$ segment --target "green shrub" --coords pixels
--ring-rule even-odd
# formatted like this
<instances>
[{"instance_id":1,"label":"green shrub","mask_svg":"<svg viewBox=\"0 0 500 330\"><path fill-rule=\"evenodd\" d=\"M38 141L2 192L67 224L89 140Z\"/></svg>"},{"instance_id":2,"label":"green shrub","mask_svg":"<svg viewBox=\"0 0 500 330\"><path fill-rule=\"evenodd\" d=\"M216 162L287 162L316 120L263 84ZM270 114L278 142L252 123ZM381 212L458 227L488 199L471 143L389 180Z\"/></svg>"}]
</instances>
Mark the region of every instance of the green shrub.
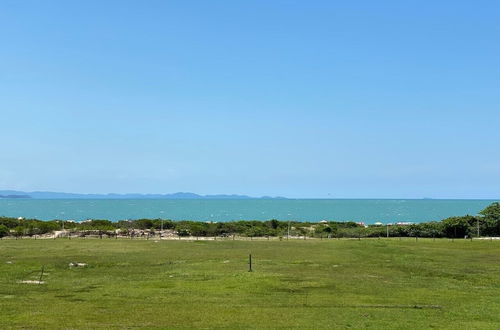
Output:
<instances>
[{"instance_id":1,"label":"green shrub","mask_svg":"<svg viewBox=\"0 0 500 330\"><path fill-rule=\"evenodd\" d=\"M0 224L0 238L2 238L8 236L9 236L10 232L9 228L6 226L2 224L1 226Z\"/></svg>"}]
</instances>

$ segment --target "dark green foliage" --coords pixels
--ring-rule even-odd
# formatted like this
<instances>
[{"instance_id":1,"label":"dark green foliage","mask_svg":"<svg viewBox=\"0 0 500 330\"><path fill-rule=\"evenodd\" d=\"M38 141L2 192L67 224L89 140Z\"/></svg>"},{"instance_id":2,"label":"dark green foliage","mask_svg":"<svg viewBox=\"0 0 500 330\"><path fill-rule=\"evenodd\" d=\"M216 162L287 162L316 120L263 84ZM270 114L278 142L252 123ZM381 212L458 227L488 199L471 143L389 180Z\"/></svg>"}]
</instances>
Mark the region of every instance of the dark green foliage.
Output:
<instances>
[{"instance_id":1,"label":"dark green foliage","mask_svg":"<svg viewBox=\"0 0 500 330\"><path fill-rule=\"evenodd\" d=\"M7 236L10 234L10 231L8 227L2 224L1 226L0 224L0 238Z\"/></svg>"},{"instance_id":2,"label":"dark green foliage","mask_svg":"<svg viewBox=\"0 0 500 330\"><path fill-rule=\"evenodd\" d=\"M60 225L57 222L53 221L46 222L42 221L41 221L37 224L37 228L39 229L39 234L43 234L55 231L56 230L60 229Z\"/></svg>"},{"instance_id":3,"label":"dark green foliage","mask_svg":"<svg viewBox=\"0 0 500 330\"><path fill-rule=\"evenodd\" d=\"M25 228L21 227L22 226L18 226L14 228L14 232L13 233L15 237L19 237L23 236L25 232Z\"/></svg>"},{"instance_id":4,"label":"dark green foliage","mask_svg":"<svg viewBox=\"0 0 500 330\"><path fill-rule=\"evenodd\" d=\"M480 229L482 234L490 236L500 235L500 203L496 202L490 205L480 212L481 217L479 218L480 224Z\"/></svg>"},{"instance_id":5,"label":"dark green foliage","mask_svg":"<svg viewBox=\"0 0 500 330\"><path fill-rule=\"evenodd\" d=\"M446 237L457 238L462 238L466 236L470 236L473 232L473 226L477 220L475 217L467 215L469 216L457 217L451 217L446 219L442 221L443 225L443 232Z\"/></svg>"},{"instance_id":6,"label":"dark green foliage","mask_svg":"<svg viewBox=\"0 0 500 330\"><path fill-rule=\"evenodd\" d=\"M179 228L177 232L178 236L182 236L183 237L188 236L192 235L191 234L188 228Z\"/></svg>"},{"instance_id":7,"label":"dark green foliage","mask_svg":"<svg viewBox=\"0 0 500 330\"><path fill-rule=\"evenodd\" d=\"M146 229L150 229L154 227L154 220L148 219L140 219L134 221L134 228L145 230Z\"/></svg>"},{"instance_id":8,"label":"dark green foliage","mask_svg":"<svg viewBox=\"0 0 500 330\"><path fill-rule=\"evenodd\" d=\"M7 227L8 228L14 228L19 225L19 220L15 218L4 217L0 217L0 225L3 225Z\"/></svg>"},{"instance_id":9,"label":"dark green foliage","mask_svg":"<svg viewBox=\"0 0 500 330\"><path fill-rule=\"evenodd\" d=\"M500 221L500 203L498 202L494 202L479 213L486 219L491 220Z\"/></svg>"}]
</instances>

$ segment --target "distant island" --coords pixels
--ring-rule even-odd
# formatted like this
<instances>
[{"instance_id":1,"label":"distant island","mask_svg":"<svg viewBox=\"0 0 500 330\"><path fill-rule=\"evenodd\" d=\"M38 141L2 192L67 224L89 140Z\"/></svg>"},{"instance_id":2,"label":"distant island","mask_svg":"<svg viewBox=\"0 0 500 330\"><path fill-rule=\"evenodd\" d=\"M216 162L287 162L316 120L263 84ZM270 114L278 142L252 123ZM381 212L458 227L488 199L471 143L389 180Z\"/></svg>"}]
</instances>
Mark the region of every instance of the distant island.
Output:
<instances>
[{"instance_id":1,"label":"distant island","mask_svg":"<svg viewBox=\"0 0 500 330\"><path fill-rule=\"evenodd\" d=\"M203 195L187 192L180 192L168 194L141 194L137 193L119 194L114 193L104 194L83 194L75 193L53 192L38 191L32 192L28 192L7 190L1 191L0 189L0 198L14 198L19 199L23 198L42 199L287 199L284 197L273 197L267 196L257 197L253 197L245 195L229 194Z\"/></svg>"},{"instance_id":2,"label":"distant island","mask_svg":"<svg viewBox=\"0 0 500 330\"><path fill-rule=\"evenodd\" d=\"M6 198L15 199L28 198L32 198L28 195L19 195L15 194L7 195L1 195L0 193L0 198Z\"/></svg>"}]
</instances>

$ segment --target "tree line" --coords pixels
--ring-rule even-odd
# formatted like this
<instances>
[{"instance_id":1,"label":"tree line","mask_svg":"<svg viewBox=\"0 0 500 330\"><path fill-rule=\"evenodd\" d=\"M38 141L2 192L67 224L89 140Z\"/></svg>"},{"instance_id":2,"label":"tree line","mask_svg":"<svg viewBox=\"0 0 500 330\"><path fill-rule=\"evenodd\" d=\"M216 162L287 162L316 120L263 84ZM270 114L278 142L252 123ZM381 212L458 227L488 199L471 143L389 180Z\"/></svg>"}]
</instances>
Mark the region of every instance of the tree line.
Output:
<instances>
[{"instance_id":1,"label":"tree line","mask_svg":"<svg viewBox=\"0 0 500 330\"><path fill-rule=\"evenodd\" d=\"M371 225L366 227L353 221L324 221L320 223L291 221L282 221L274 219L266 221L203 222L197 221L175 221L167 219L149 219L123 220L115 222L107 220L95 219L79 222L61 220L43 221L35 219L29 219L6 217L0 217L0 238L8 236L20 237L41 235L63 230L72 233L84 235L89 232L110 236L117 235L117 230L122 235L134 235L137 231L151 235L157 235L168 230L179 236L210 237L244 236L249 237L284 237L288 236L344 238L379 237L422 237L445 238L458 238L484 236L500 236L500 203L496 202L488 206L476 216L467 215L446 218L440 221L436 221L405 225Z\"/></svg>"}]
</instances>

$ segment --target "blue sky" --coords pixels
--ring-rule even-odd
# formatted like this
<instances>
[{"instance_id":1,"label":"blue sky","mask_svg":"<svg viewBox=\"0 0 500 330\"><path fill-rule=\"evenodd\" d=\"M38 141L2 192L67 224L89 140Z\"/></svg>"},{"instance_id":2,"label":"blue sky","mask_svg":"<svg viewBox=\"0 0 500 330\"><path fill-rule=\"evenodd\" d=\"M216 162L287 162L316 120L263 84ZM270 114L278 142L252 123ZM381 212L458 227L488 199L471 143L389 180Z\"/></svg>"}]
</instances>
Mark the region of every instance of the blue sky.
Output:
<instances>
[{"instance_id":1,"label":"blue sky","mask_svg":"<svg viewBox=\"0 0 500 330\"><path fill-rule=\"evenodd\" d=\"M1 117L0 189L11 189L99 193L114 192L163 193L189 191L203 194L224 193L329 198L496 198L500 197L500 2L496 1L78 1L12 1L0 2L0 113Z\"/></svg>"}]
</instances>

